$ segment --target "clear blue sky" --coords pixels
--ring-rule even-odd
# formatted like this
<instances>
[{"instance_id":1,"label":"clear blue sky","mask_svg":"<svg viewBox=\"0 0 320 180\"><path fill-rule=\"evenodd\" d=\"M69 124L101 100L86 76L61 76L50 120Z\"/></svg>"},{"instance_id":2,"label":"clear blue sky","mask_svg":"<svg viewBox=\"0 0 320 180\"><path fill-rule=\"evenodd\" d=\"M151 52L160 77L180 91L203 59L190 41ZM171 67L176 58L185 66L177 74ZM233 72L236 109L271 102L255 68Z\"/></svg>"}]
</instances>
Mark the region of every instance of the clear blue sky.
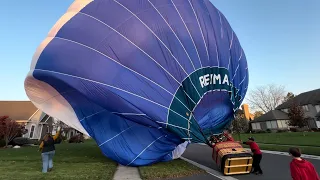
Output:
<instances>
[{"instance_id":1,"label":"clear blue sky","mask_svg":"<svg viewBox=\"0 0 320 180\"><path fill-rule=\"evenodd\" d=\"M318 79L320 75L320 12L319 10L320 4L319 0L222 0L211 0L214 4L226 17L239 38L247 57L249 68L250 77L249 82L249 90L257 86L272 83L285 85L287 90L295 93L295 94L314 89L320 88L320 82ZM31 59L37 47L45 37L56 21L62 16L73 1L71 0L2 0L0 8L0 59L1 63L0 80L1 85L0 92L0 100L27 100L24 89L24 79L29 70Z\"/></svg>"}]
</instances>

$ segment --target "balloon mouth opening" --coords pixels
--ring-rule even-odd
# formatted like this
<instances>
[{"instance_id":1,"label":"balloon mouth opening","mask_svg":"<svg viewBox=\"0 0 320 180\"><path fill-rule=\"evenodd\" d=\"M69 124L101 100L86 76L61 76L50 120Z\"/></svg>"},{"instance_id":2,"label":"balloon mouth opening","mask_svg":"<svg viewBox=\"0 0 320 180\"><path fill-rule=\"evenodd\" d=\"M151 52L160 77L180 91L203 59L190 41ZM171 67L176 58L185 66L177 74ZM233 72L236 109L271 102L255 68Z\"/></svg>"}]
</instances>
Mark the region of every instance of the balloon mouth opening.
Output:
<instances>
[{"instance_id":1,"label":"balloon mouth opening","mask_svg":"<svg viewBox=\"0 0 320 180\"><path fill-rule=\"evenodd\" d=\"M230 124L234 114L232 101L230 100L230 96L228 92L222 91L211 91L213 92L208 92L200 101L194 110L194 115L195 119L206 137L207 138L213 134L219 134Z\"/></svg>"}]
</instances>

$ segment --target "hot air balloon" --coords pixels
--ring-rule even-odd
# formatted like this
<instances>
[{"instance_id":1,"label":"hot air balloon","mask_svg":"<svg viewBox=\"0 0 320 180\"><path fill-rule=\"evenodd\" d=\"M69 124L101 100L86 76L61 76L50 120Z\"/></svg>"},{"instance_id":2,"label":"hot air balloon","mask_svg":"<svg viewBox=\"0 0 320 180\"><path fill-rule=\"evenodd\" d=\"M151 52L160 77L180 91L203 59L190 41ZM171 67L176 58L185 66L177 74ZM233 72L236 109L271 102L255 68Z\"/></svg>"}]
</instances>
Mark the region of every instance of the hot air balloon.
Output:
<instances>
[{"instance_id":1,"label":"hot air balloon","mask_svg":"<svg viewBox=\"0 0 320 180\"><path fill-rule=\"evenodd\" d=\"M223 14L208 0L76 0L52 28L46 38L37 49L33 57L30 70L25 81L25 91L36 107L76 129L92 137L100 147L104 155L124 165L131 166L140 166L162 161L168 161L180 157L189 143L209 143L209 136L222 132L225 127L229 126L234 117L234 113L241 103L246 93L248 85L248 71L246 58L238 39Z\"/></svg>"}]
</instances>

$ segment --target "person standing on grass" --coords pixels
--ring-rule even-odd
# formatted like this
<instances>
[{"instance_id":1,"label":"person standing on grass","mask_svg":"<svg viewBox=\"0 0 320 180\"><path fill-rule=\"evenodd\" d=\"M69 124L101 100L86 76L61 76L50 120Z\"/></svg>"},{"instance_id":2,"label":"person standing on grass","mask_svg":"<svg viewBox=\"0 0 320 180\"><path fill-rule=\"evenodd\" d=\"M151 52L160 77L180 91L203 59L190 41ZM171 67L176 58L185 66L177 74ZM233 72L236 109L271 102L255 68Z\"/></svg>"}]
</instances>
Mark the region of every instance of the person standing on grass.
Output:
<instances>
[{"instance_id":1,"label":"person standing on grass","mask_svg":"<svg viewBox=\"0 0 320 180\"><path fill-rule=\"evenodd\" d=\"M260 163L262 159L262 153L257 143L255 142L253 137L249 137L248 140L248 141L242 143L248 145L249 145L251 150L253 154L253 161L252 165L253 171L251 172L257 175L262 175L263 173L263 172L260 166Z\"/></svg>"},{"instance_id":2,"label":"person standing on grass","mask_svg":"<svg viewBox=\"0 0 320 180\"><path fill-rule=\"evenodd\" d=\"M291 176L293 180L320 180L319 176L316 171L314 167L310 162L306 160L301 158L301 153L299 149L300 148L298 148L293 147L289 149L289 153L293 158L293 159L290 164L290 168Z\"/></svg>"},{"instance_id":3,"label":"person standing on grass","mask_svg":"<svg viewBox=\"0 0 320 180\"><path fill-rule=\"evenodd\" d=\"M43 166L42 171L43 173L47 173L47 172L52 170L53 166L53 158L55 154L55 142L58 137L60 133L60 128L59 126L57 134L53 137L52 136L50 133L47 133L44 137L39 147L39 149L42 153L41 154L42 158L42 162Z\"/></svg>"}]
</instances>

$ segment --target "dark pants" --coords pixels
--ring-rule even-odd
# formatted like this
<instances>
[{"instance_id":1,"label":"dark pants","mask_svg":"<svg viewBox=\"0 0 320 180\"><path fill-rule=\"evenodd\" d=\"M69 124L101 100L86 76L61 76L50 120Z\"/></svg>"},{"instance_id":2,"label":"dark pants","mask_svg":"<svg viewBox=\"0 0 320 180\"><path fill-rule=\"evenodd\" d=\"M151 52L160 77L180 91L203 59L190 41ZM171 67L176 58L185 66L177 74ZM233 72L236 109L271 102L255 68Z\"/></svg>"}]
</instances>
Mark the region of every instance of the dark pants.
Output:
<instances>
[{"instance_id":1,"label":"dark pants","mask_svg":"<svg viewBox=\"0 0 320 180\"><path fill-rule=\"evenodd\" d=\"M253 163L252 165L253 169L253 173L256 173L257 172L262 174L263 173L261 169L260 164L262 158L262 154L254 154L253 157Z\"/></svg>"}]
</instances>

